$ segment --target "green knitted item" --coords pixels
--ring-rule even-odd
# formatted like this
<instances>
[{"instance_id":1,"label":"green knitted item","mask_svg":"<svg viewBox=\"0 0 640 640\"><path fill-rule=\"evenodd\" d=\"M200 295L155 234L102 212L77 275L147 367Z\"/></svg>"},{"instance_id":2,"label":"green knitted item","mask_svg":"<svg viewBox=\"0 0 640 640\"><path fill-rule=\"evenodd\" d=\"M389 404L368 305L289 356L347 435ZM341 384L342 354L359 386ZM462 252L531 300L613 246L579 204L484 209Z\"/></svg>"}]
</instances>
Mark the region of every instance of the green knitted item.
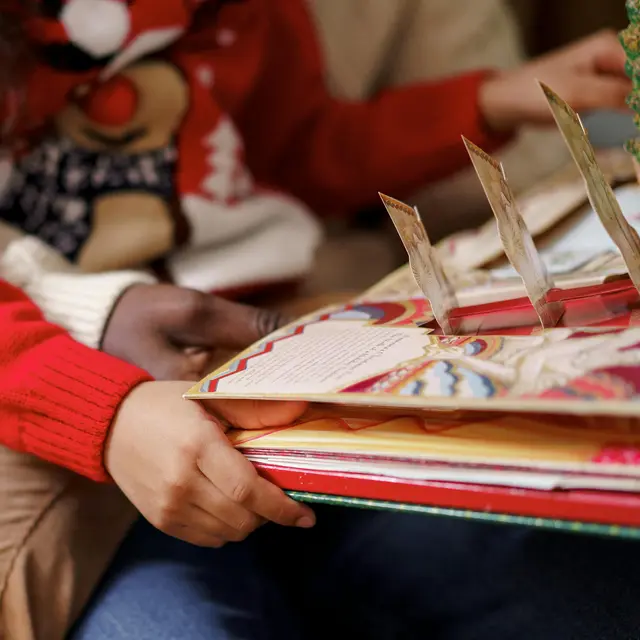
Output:
<instances>
[{"instance_id":1,"label":"green knitted item","mask_svg":"<svg viewBox=\"0 0 640 640\"><path fill-rule=\"evenodd\" d=\"M637 0L626 0L626 9L629 20L631 24L640 24L640 2Z\"/></svg>"},{"instance_id":2,"label":"green knitted item","mask_svg":"<svg viewBox=\"0 0 640 640\"><path fill-rule=\"evenodd\" d=\"M640 56L640 34L638 31L638 25L631 24L619 33L619 39L623 46L627 55L628 60L627 71L631 65L632 73L634 64Z\"/></svg>"},{"instance_id":3,"label":"green knitted item","mask_svg":"<svg viewBox=\"0 0 640 640\"><path fill-rule=\"evenodd\" d=\"M625 144L625 149L636 158L640 158L640 138L633 138L635 139L628 140Z\"/></svg>"},{"instance_id":4,"label":"green knitted item","mask_svg":"<svg viewBox=\"0 0 640 640\"><path fill-rule=\"evenodd\" d=\"M626 10L630 23L628 27L619 33L619 39L625 51L627 58L625 69L633 84L632 92L627 100L627 104L636 114L634 121L636 127L640 130L640 0L626 0ZM625 148L640 164L640 137L626 142Z\"/></svg>"}]
</instances>

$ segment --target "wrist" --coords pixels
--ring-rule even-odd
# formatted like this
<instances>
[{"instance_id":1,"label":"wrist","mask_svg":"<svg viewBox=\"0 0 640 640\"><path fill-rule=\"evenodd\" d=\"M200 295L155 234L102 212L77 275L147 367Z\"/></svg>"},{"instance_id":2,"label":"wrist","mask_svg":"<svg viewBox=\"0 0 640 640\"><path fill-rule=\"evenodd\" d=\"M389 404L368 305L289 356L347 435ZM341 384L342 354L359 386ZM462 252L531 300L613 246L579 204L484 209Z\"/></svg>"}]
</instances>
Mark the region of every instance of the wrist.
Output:
<instances>
[{"instance_id":1,"label":"wrist","mask_svg":"<svg viewBox=\"0 0 640 640\"><path fill-rule=\"evenodd\" d=\"M99 346L101 351L149 370L149 363L146 358L136 358L135 354L140 352L136 349L140 337L146 335L147 341L152 336L157 337L161 335L158 313L162 309L149 310L147 301L155 296L146 294L145 290L158 288L157 284L151 283L138 282L132 284L123 290L111 308L103 329ZM163 357L159 352L157 358Z\"/></svg>"},{"instance_id":2,"label":"wrist","mask_svg":"<svg viewBox=\"0 0 640 640\"><path fill-rule=\"evenodd\" d=\"M136 439L140 436L140 425L145 423L145 417L149 415L153 408L163 403L166 398L182 398L193 385L193 382L181 381L160 382L146 379L131 387L121 399L113 415L105 436L102 451L102 466L108 477L127 493L121 482L131 470L131 455L137 453ZM167 422L176 418L171 415L166 415ZM185 404L193 401L184 399Z\"/></svg>"},{"instance_id":3,"label":"wrist","mask_svg":"<svg viewBox=\"0 0 640 640\"><path fill-rule=\"evenodd\" d=\"M511 99L513 91L506 72L498 72L487 77L480 88L478 98L478 106L486 126L492 133L501 134L509 133L516 129L519 121L518 116L514 112Z\"/></svg>"},{"instance_id":4,"label":"wrist","mask_svg":"<svg viewBox=\"0 0 640 640\"><path fill-rule=\"evenodd\" d=\"M113 479L114 475L113 469L115 464L117 464L117 442L119 438L119 432L124 428L126 431L126 423L131 419L130 414L136 414L137 411L135 407L138 403L137 399L140 392L145 396L145 390L152 384L153 380L144 380L130 388L122 398L113 415L112 419L105 436L103 448L103 467L110 479Z\"/></svg>"},{"instance_id":5,"label":"wrist","mask_svg":"<svg viewBox=\"0 0 640 640\"><path fill-rule=\"evenodd\" d=\"M109 331L114 317L117 313L119 307L132 292L135 296L135 291L145 287L153 286L152 284L138 281L128 285L122 289L114 300L108 312L103 325L99 341L97 347L100 350L114 355L111 345L112 335L114 333Z\"/></svg>"}]
</instances>

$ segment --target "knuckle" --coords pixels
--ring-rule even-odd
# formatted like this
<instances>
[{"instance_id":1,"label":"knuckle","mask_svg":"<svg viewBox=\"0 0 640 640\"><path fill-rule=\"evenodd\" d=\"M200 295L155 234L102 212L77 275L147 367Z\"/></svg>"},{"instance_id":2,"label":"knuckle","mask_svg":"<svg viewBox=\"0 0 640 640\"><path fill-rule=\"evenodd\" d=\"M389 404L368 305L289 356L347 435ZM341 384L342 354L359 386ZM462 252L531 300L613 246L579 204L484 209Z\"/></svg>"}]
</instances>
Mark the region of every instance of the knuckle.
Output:
<instances>
[{"instance_id":1,"label":"knuckle","mask_svg":"<svg viewBox=\"0 0 640 640\"><path fill-rule=\"evenodd\" d=\"M266 309L257 309L254 318L254 324L256 333L261 337L269 334L285 324L287 321L285 317L278 311Z\"/></svg>"},{"instance_id":2,"label":"knuckle","mask_svg":"<svg viewBox=\"0 0 640 640\"><path fill-rule=\"evenodd\" d=\"M161 502L158 506L155 514L151 521L151 523L158 529L169 535L174 536L176 535L176 510L173 504L166 504Z\"/></svg>"},{"instance_id":3,"label":"knuckle","mask_svg":"<svg viewBox=\"0 0 640 640\"><path fill-rule=\"evenodd\" d=\"M171 495L175 494L181 498L189 486L193 477L194 473L197 469L198 460L201 452L201 440L197 437L182 437L173 442L173 449L171 458L164 470L163 477L163 493Z\"/></svg>"},{"instance_id":4,"label":"knuckle","mask_svg":"<svg viewBox=\"0 0 640 640\"><path fill-rule=\"evenodd\" d=\"M228 534L227 538L229 542L241 542L247 538L248 534L249 533L243 533L239 530L234 530Z\"/></svg>"},{"instance_id":5,"label":"knuckle","mask_svg":"<svg viewBox=\"0 0 640 640\"><path fill-rule=\"evenodd\" d=\"M244 504L250 499L253 489L253 483L251 478L242 477L235 480L231 490L231 497L233 501Z\"/></svg>"},{"instance_id":6,"label":"knuckle","mask_svg":"<svg viewBox=\"0 0 640 640\"><path fill-rule=\"evenodd\" d=\"M273 509L274 516L274 520L283 524L291 524L295 521L295 517L288 505L283 501L278 501L276 505L275 503Z\"/></svg>"},{"instance_id":7,"label":"knuckle","mask_svg":"<svg viewBox=\"0 0 640 640\"><path fill-rule=\"evenodd\" d=\"M161 493L161 504L165 505L170 508L172 508L179 503L185 496L187 492L187 483L183 477L177 477L166 483Z\"/></svg>"},{"instance_id":8,"label":"knuckle","mask_svg":"<svg viewBox=\"0 0 640 640\"><path fill-rule=\"evenodd\" d=\"M239 541L243 540L257 528L259 524L259 520L256 516L250 515L250 516L240 521L237 525L235 532L235 541Z\"/></svg>"},{"instance_id":9,"label":"knuckle","mask_svg":"<svg viewBox=\"0 0 640 640\"><path fill-rule=\"evenodd\" d=\"M179 479L191 473L190 471L201 455L201 444L196 438L186 438L177 443L175 450L175 454L178 461L175 471L175 475Z\"/></svg>"},{"instance_id":10,"label":"knuckle","mask_svg":"<svg viewBox=\"0 0 640 640\"><path fill-rule=\"evenodd\" d=\"M302 514L300 506L283 494L280 495L272 500L272 505L273 513L275 514L274 519L278 522L285 525L293 525L299 519Z\"/></svg>"},{"instance_id":11,"label":"knuckle","mask_svg":"<svg viewBox=\"0 0 640 640\"><path fill-rule=\"evenodd\" d=\"M188 323L198 323L207 315L207 296L203 293L195 290L185 289L183 292L183 312Z\"/></svg>"},{"instance_id":12,"label":"knuckle","mask_svg":"<svg viewBox=\"0 0 640 640\"><path fill-rule=\"evenodd\" d=\"M177 468L167 474L160 490L158 493L158 497L160 508L164 511L173 511L180 505L188 491L189 482L187 472L182 468Z\"/></svg>"}]
</instances>

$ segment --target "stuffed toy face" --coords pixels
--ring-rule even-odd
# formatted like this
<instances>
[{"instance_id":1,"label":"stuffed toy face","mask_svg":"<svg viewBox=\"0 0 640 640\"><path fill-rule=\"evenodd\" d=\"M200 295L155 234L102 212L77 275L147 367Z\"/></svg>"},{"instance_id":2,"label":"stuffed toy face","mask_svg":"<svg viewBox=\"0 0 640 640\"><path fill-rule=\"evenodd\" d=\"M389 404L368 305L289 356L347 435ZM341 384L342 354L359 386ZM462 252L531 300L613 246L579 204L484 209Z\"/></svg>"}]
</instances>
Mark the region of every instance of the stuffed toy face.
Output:
<instances>
[{"instance_id":1,"label":"stuffed toy face","mask_svg":"<svg viewBox=\"0 0 640 640\"><path fill-rule=\"evenodd\" d=\"M188 86L177 69L168 63L159 60L142 62L116 75L104 83L96 85L93 89L83 88L78 89L69 104L56 118L56 126L59 134L70 139L78 146L88 150L131 154L161 149L171 144L188 106Z\"/></svg>"},{"instance_id":2,"label":"stuffed toy face","mask_svg":"<svg viewBox=\"0 0 640 640\"><path fill-rule=\"evenodd\" d=\"M92 203L92 217L90 234L78 253L78 263L85 271L99 271L137 266L164 256L178 243L176 219L177 213L172 203L174 138L188 106L188 88L180 73L171 65L162 61L146 61L137 64L87 92L80 91L56 119L58 134L76 147L97 154L87 157L111 158L113 188L104 190ZM144 185L145 176L134 170L139 160L150 170L147 179L159 183Z\"/></svg>"},{"instance_id":3,"label":"stuffed toy face","mask_svg":"<svg viewBox=\"0 0 640 640\"><path fill-rule=\"evenodd\" d=\"M45 140L26 157L15 164L9 189L0 202L0 217L47 242L84 270L91 272L137 267L163 257L182 241L181 232L185 230L174 194L175 156L174 138L186 112L189 98L187 85L178 70L160 59L139 62L105 82L77 89L55 121L56 135Z\"/></svg>"}]
</instances>

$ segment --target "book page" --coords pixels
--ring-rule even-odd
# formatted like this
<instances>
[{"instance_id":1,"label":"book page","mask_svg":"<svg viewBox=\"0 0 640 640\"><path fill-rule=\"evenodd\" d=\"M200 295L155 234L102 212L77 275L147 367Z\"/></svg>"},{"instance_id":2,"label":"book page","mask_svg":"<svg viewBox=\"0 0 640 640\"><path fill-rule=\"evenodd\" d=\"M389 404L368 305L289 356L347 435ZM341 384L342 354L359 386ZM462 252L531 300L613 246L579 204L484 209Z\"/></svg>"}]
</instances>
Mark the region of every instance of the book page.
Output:
<instances>
[{"instance_id":1,"label":"book page","mask_svg":"<svg viewBox=\"0 0 640 640\"><path fill-rule=\"evenodd\" d=\"M292 468L369 474L373 476L421 480L450 480L552 489L561 486L563 479L571 478L574 486L585 486L589 483L595 488L640 489L640 437L638 420L619 418L605 421L587 417L545 416L528 415L486 418L469 416L448 420L438 416L374 416L356 418L319 408L311 411L292 426L254 431L230 431L230 441L255 462ZM551 480L551 484L539 487L536 483Z\"/></svg>"},{"instance_id":2,"label":"book page","mask_svg":"<svg viewBox=\"0 0 640 640\"><path fill-rule=\"evenodd\" d=\"M420 355L430 343L429 330L410 327L366 327L357 322L337 321L326 325L322 323L309 323L302 331L270 342L268 353L255 354L247 359L247 366L228 375L222 375L208 385L209 391L214 384L217 392L237 394L245 392L262 395L279 394L320 394L333 393L361 378L367 378L378 373L395 367L401 362L411 360Z\"/></svg>"},{"instance_id":3,"label":"book page","mask_svg":"<svg viewBox=\"0 0 640 640\"><path fill-rule=\"evenodd\" d=\"M609 278L626 274L626 266L616 246L604 229L595 210L588 204L562 225L558 232L538 242L539 253L550 274L554 276L555 286L560 289L588 286L602 283ZM489 269L479 269L452 274L451 279L460 307L499 301L526 295L526 291L516 270L505 259L505 264ZM363 294L362 300L404 299L421 295L410 272L403 266ZM640 185L628 184L613 190L624 214L633 227L640 233ZM498 235L493 223L493 234Z\"/></svg>"},{"instance_id":4,"label":"book page","mask_svg":"<svg viewBox=\"0 0 640 640\"><path fill-rule=\"evenodd\" d=\"M452 310L457 307L454 290L440 263L440 259L430 242L417 208L413 208L402 202L383 194L379 194L408 255L410 268L421 291L429 302L433 315L444 333L451 334L452 330L449 320L449 316Z\"/></svg>"},{"instance_id":5,"label":"book page","mask_svg":"<svg viewBox=\"0 0 640 640\"><path fill-rule=\"evenodd\" d=\"M547 191L525 195L517 199L520 211L530 231L534 237L551 228L588 200L581 180L575 178L566 184L551 185ZM445 269L458 272L479 268L503 255L504 251L493 219L478 229L457 234L441 241L437 246Z\"/></svg>"},{"instance_id":6,"label":"book page","mask_svg":"<svg viewBox=\"0 0 640 640\"><path fill-rule=\"evenodd\" d=\"M575 165L572 163L563 170L551 176L517 197L517 204L528 228L534 238L553 229L582 206L588 203L588 196L582 179ZM503 252L494 221L491 220L479 228L454 234L438 243L437 249L449 276L453 278L455 273L463 273L469 270L480 268L501 257ZM594 152L599 166L609 182L616 185L631 181L635 176L631 159L623 149L607 149Z\"/></svg>"},{"instance_id":7,"label":"book page","mask_svg":"<svg viewBox=\"0 0 640 640\"><path fill-rule=\"evenodd\" d=\"M594 271L589 267L597 261L604 266L609 262L614 263L613 258L621 256L614 242L604 228L596 211L590 205L582 216L561 235L541 244L539 252L550 273L557 275L574 274L579 271ZM640 185L634 184L615 188L614 193L627 220L634 229L640 232ZM513 268L506 266L491 270L491 274L498 278L515 277L517 274ZM615 268L607 270L607 275L617 272L626 273L625 262L619 259L615 261Z\"/></svg>"},{"instance_id":8,"label":"book page","mask_svg":"<svg viewBox=\"0 0 640 640\"><path fill-rule=\"evenodd\" d=\"M499 235L505 254L515 270L521 277L527 294L539 317L542 326L547 328L556 326L564 311L562 303L548 301L547 296L554 287L553 280L540 256L534 241L519 210L513 192L508 183L502 165L470 141L463 138L464 142L484 191L495 216Z\"/></svg>"},{"instance_id":9,"label":"book page","mask_svg":"<svg viewBox=\"0 0 640 640\"><path fill-rule=\"evenodd\" d=\"M439 336L415 325L415 300L402 303L362 303L324 315L318 319L310 318L260 342L192 388L186 397L265 398L298 399L340 404L451 410L460 409L619 415L640 415L640 328L616 329L551 329L531 335Z\"/></svg>"},{"instance_id":10,"label":"book page","mask_svg":"<svg viewBox=\"0 0 640 640\"><path fill-rule=\"evenodd\" d=\"M636 287L640 290L640 236L624 215L606 176L599 166L594 151L578 114L548 86L539 81L557 125L577 166L583 177L589 200L599 217L604 228L618 248L624 260L630 277Z\"/></svg>"}]
</instances>

